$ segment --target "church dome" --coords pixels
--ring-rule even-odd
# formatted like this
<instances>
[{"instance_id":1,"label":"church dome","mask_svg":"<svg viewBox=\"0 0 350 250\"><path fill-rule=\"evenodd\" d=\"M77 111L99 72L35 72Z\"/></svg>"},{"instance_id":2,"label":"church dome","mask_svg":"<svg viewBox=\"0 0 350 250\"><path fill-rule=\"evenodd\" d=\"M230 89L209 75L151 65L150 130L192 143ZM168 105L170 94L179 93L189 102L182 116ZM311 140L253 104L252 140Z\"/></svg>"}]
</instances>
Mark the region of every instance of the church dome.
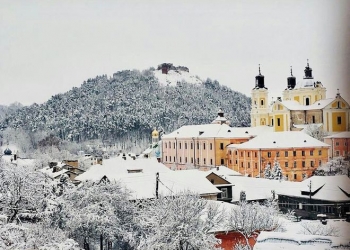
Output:
<instances>
[{"instance_id":1,"label":"church dome","mask_svg":"<svg viewBox=\"0 0 350 250\"><path fill-rule=\"evenodd\" d=\"M12 153L12 151L8 148L7 147L4 151L4 154L7 155L11 155Z\"/></svg>"},{"instance_id":2,"label":"church dome","mask_svg":"<svg viewBox=\"0 0 350 250\"><path fill-rule=\"evenodd\" d=\"M158 137L159 135L159 133L155 128L152 132L152 137Z\"/></svg>"}]
</instances>

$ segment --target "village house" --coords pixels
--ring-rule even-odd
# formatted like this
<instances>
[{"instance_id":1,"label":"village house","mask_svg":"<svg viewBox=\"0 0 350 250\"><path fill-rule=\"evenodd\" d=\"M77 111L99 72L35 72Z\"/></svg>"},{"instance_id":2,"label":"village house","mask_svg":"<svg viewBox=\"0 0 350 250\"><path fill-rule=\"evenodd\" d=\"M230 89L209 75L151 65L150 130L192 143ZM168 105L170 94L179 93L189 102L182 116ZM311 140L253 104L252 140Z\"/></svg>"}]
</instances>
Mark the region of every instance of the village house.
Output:
<instances>
[{"instance_id":1,"label":"village house","mask_svg":"<svg viewBox=\"0 0 350 250\"><path fill-rule=\"evenodd\" d=\"M98 182L102 180L114 181L119 183L130 191L130 200L149 199L157 198L157 195L168 196L172 196L182 192L188 192L188 191L199 194L203 198L211 200L216 200L218 194L222 192L214 186L204 175L198 174L198 170L173 171L161 163L160 163L154 158L138 158L134 159L126 154L123 158L122 154L118 157L105 160L103 166L93 166L85 172L74 179L79 182L90 181Z\"/></svg>"},{"instance_id":2,"label":"village house","mask_svg":"<svg viewBox=\"0 0 350 250\"><path fill-rule=\"evenodd\" d=\"M272 166L275 160L279 163L282 171L282 175L288 180L295 181L300 181L312 175L312 174L315 169L328 161L328 153L329 145L318 140L300 131L285 131L283 132L272 132L263 134L256 137L247 142L239 144L232 144L227 147L228 163L228 167L247 176L256 177L264 177L264 171L267 165Z\"/></svg>"},{"instance_id":3,"label":"village house","mask_svg":"<svg viewBox=\"0 0 350 250\"><path fill-rule=\"evenodd\" d=\"M345 131L324 137L324 142L330 145L329 153L329 157L331 158L338 157L343 157L347 160L349 159L350 155L350 133L349 131Z\"/></svg>"},{"instance_id":4,"label":"village house","mask_svg":"<svg viewBox=\"0 0 350 250\"><path fill-rule=\"evenodd\" d=\"M330 218L335 218L344 217L346 213L350 212L350 179L345 175L338 175L334 176L313 176L305 180L287 188L275 190L277 191L280 209L285 211L289 209L294 210L296 214L305 218L316 218L318 214L325 214Z\"/></svg>"}]
</instances>

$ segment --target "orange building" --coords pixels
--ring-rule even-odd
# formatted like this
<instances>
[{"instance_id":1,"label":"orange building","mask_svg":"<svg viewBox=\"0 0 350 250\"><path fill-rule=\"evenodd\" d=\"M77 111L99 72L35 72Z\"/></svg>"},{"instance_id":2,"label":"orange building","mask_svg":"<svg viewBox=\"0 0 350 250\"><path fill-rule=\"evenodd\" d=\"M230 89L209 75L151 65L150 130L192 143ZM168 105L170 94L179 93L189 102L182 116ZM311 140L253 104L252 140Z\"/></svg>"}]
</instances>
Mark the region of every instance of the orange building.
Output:
<instances>
[{"instance_id":1,"label":"orange building","mask_svg":"<svg viewBox=\"0 0 350 250\"><path fill-rule=\"evenodd\" d=\"M293 181L300 181L312 175L312 172L319 166L328 161L328 150L330 146L327 144L315 139L303 132L295 131L287 131L283 132L273 132L261 134L247 142L240 144L232 144L227 147L227 151L228 167L247 176L256 177L264 177L264 172L267 165L272 166L275 160L279 163L282 171L282 175L287 179Z\"/></svg>"},{"instance_id":2,"label":"orange building","mask_svg":"<svg viewBox=\"0 0 350 250\"><path fill-rule=\"evenodd\" d=\"M350 132L346 131L348 132L342 132L328 136L324 137L324 142L330 145L329 153L329 157L331 158L336 157L343 157L347 159L349 159L350 155Z\"/></svg>"},{"instance_id":3,"label":"orange building","mask_svg":"<svg viewBox=\"0 0 350 250\"><path fill-rule=\"evenodd\" d=\"M257 127L253 128L249 127L234 128L229 126L227 120L224 116L223 112L220 110L216 119L211 124L197 125L192 125L184 126L168 134L162 136L162 163L173 169L201 168L206 169L213 167L222 165L227 166L227 146L231 144L237 144L245 142L256 136L257 134L272 130L272 128L265 126Z\"/></svg>"}]
</instances>

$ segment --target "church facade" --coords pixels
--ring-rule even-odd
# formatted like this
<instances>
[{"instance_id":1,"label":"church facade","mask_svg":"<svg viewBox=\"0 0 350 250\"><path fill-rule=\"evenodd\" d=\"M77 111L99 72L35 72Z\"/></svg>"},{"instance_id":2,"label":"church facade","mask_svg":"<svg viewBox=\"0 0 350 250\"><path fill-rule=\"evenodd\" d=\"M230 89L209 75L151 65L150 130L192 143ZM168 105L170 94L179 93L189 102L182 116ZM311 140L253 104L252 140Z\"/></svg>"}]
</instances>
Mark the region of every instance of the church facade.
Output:
<instances>
[{"instance_id":1,"label":"church facade","mask_svg":"<svg viewBox=\"0 0 350 250\"><path fill-rule=\"evenodd\" d=\"M256 83L252 91L251 127L266 125L271 126L275 132L288 131L297 131L307 127L310 123L322 128L325 132L332 133L341 132L350 130L350 106L341 96L339 90L336 96L331 98L326 98L326 89L320 81L315 81L312 75L312 70L307 62L304 72L305 74L302 80L297 83L296 79L293 75L291 69L291 75L287 79L287 84L286 88L282 93L282 98L278 97L274 102L268 104L268 89L265 85L264 78L259 69L259 75L256 76Z\"/></svg>"}]
</instances>

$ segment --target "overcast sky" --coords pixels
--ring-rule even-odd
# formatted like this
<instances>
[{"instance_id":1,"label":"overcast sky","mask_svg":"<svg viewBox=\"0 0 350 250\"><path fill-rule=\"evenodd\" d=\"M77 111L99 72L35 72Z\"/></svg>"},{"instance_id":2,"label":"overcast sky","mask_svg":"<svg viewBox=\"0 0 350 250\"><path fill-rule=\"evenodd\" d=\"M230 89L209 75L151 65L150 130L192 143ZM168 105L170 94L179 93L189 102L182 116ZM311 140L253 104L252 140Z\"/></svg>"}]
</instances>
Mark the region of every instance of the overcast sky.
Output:
<instances>
[{"instance_id":1,"label":"overcast sky","mask_svg":"<svg viewBox=\"0 0 350 250\"><path fill-rule=\"evenodd\" d=\"M0 0L0 104L7 105L16 101L27 105L46 102L52 95L65 92L76 86L80 86L84 80L103 74L111 75L115 72L127 69L146 69L164 62L187 66L192 73L204 79L208 77L249 96L260 64L265 83L271 92L280 93L286 86L291 64L298 82L302 77L307 58L309 59L315 79L322 82L327 89L327 97L335 96L337 87L350 103L350 1L325 0L241 1L204 1L116 1L61 1Z\"/></svg>"}]
</instances>

